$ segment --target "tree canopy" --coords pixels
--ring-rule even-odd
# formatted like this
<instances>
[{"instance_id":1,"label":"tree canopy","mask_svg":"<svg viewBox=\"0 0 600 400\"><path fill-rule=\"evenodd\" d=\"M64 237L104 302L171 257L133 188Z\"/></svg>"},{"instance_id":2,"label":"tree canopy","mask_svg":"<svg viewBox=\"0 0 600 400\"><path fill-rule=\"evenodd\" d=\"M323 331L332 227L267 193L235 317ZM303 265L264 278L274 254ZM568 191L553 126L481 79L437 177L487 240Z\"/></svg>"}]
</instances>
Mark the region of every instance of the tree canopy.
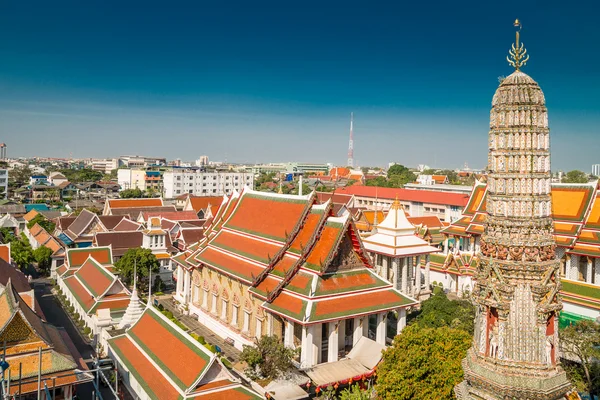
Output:
<instances>
[{"instance_id":1,"label":"tree canopy","mask_svg":"<svg viewBox=\"0 0 600 400\"><path fill-rule=\"evenodd\" d=\"M41 214L37 214L34 218L27 223L27 228L30 229L37 223L38 224L43 228L50 234L54 232L56 224L46 218Z\"/></svg>"},{"instance_id":2,"label":"tree canopy","mask_svg":"<svg viewBox=\"0 0 600 400\"><path fill-rule=\"evenodd\" d=\"M120 198L140 198L145 197L144 193L141 189L137 188L133 188L135 189L130 189L122 190L119 194Z\"/></svg>"},{"instance_id":3,"label":"tree canopy","mask_svg":"<svg viewBox=\"0 0 600 400\"><path fill-rule=\"evenodd\" d=\"M399 188L403 187L407 183L414 182L417 176L406 167L398 164L395 164L389 168L387 172L387 179L384 177L379 177L371 179L367 179L365 182L365 186L373 186L386 187Z\"/></svg>"},{"instance_id":4,"label":"tree canopy","mask_svg":"<svg viewBox=\"0 0 600 400\"><path fill-rule=\"evenodd\" d=\"M581 390L588 391L593 399L600 391L600 347L600 325L594 321L590 320L582 320L559 331L562 352L569 357L566 358L575 360L580 364L563 363L571 381Z\"/></svg>"},{"instance_id":5,"label":"tree canopy","mask_svg":"<svg viewBox=\"0 0 600 400\"><path fill-rule=\"evenodd\" d=\"M19 187L29 183L29 178L33 175L33 171L27 166L21 167L16 167L12 169L9 173L9 185L12 187Z\"/></svg>"},{"instance_id":6,"label":"tree canopy","mask_svg":"<svg viewBox=\"0 0 600 400\"><path fill-rule=\"evenodd\" d=\"M444 292L440 292L421 303L421 309L417 313L410 316L412 318L409 324L413 324L421 328L428 328L449 327L462 330L472 335L474 330L475 307L469 301L465 300L449 300Z\"/></svg>"},{"instance_id":7,"label":"tree canopy","mask_svg":"<svg viewBox=\"0 0 600 400\"><path fill-rule=\"evenodd\" d=\"M262 336L260 339L256 339L254 346L243 345L243 350L240 356L240 360L245 362L248 366L245 372L252 379L262 378L271 379L276 379L286 373L292 366L292 360L295 355L295 351L289 348L285 347L281 340L275 336Z\"/></svg>"},{"instance_id":8,"label":"tree canopy","mask_svg":"<svg viewBox=\"0 0 600 400\"><path fill-rule=\"evenodd\" d=\"M578 170L574 170L567 172L563 178L562 179L562 183L586 183L589 181L588 176L585 172Z\"/></svg>"},{"instance_id":9,"label":"tree canopy","mask_svg":"<svg viewBox=\"0 0 600 400\"><path fill-rule=\"evenodd\" d=\"M121 258L115 263L115 267L119 274L122 280L129 284L133 283L134 270L137 269L137 278L138 290L147 291L148 287L150 271L153 273L159 272L160 268L160 264L150 249L142 248L132 248L127 251L122 258Z\"/></svg>"},{"instance_id":10,"label":"tree canopy","mask_svg":"<svg viewBox=\"0 0 600 400\"><path fill-rule=\"evenodd\" d=\"M15 264L22 270L26 269L30 264L34 260L32 247L27 239L23 234L20 239L15 239L11 241L11 257Z\"/></svg>"},{"instance_id":11,"label":"tree canopy","mask_svg":"<svg viewBox=\"0 0 600 400\"><path fill-rule=\"evenodd\" d=\"M38 268L44 271L48 271L51 265L51 261L52 250L44 246L40 246L40 247L34 250L32 254L33 258L38 264Z\"/></svg>"},{"instance_id":12,"label":"tree canopy","mask_svg":"<svg viewBox=\"0 0 600 400\"><path fill-rule=\"evenodd\" d=\"M463 380L463 373L461 362L470 346L472 341L471 336L463 330L446 327L424 329L417 325L413 325L405 328L400 335L396 336L392 346L383 352L383 359L378 368L378 377L375 389L379 399L407 400L412 399L453 399L453 387Z\"/></svg>"},{"instance_id":13,"label":"tree canopy","mask_svg":"<svg viewBox=\"0 0 600 400\"><path fill-rule=\"evenodd\" d=\"M77 169L61 169L49 167L50 168L46 168L47 173L55 171L59 172L64 175L67 180L72 183L91 182L95 182L101 180L104 174L102 172L93 170L91 168Z\"/></svg>"}]
</instances>

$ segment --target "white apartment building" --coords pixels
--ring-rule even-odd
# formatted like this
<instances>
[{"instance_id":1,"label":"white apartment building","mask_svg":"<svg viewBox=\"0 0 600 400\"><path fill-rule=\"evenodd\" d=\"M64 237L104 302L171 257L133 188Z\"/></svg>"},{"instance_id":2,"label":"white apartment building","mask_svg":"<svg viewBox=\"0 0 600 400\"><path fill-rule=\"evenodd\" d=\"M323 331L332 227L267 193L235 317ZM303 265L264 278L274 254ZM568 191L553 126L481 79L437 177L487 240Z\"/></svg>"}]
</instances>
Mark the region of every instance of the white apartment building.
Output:
<instances>
[{"instance_id":1,"label":"white apartment building","mask_svg":"<svg viewBox=\"0 0 600 400\"><path fill-rule=\"evenodd\" d=\"M146 171L137 169L119 169L117 173L117 180L121 190L135 189L137 188L143 191L147 190L146 189Z\"/></svg>"},{"instance_id":2,"label":"white apartment building","mask_svg":"<svg viewBox=\"0 0 600 400\"><path fill-rule=\"evenodd\" d=\"M174 198L183 194L191 194L197 196L215 196L227 194L231 194L234 190L241 191L246 186L252 189L254 185L254 175L250 173L238 172L206 171L182 169L163 173L164 198Z\"/></svg>"},{"instance_id":3,"label":"white apartment building","mask_svg":"<svg viewBox=\"0 0 600 400\"><path fill-rule=\"evenodd\" d=\"M600 164L593 164L592 167L592 175L596 176L596 177L600 176Z\"/></svg>"},{"instance_id":4,"label":"white apartment building","mask_svg":"<svg viewBox=\"0 0 600 400\"><path fill-rule=\"evenodd\" d=\"M6 169L0 169L0 198L7 198L8 188L8 170Z\"/></svg>"},{"instance_id":5,"label":"white apartment building","mask_svg":"<svg viewBox=\"0 0 600 400\"><path fill-rule=\"evenodd\" d=\"M102 173L109 174L113 170L119 168L119 160L115 158L111 159L92 159L91 164L92 170L97 171L104 172Z\"/></svg>"}]
</instances>

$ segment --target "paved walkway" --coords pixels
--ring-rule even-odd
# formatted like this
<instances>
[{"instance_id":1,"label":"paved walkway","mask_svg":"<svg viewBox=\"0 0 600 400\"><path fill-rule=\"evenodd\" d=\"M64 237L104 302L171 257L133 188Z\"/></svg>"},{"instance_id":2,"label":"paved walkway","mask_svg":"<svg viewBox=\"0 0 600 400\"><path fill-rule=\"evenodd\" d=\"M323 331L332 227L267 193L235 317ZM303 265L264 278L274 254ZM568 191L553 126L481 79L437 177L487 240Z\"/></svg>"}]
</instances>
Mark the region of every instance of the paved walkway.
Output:
<instances>
[{"instance_id":1,"label":"paved walkway","mask_svg":"<svg viewBox=\"0 0 600 400\"><path fill-rule=\"evenodd\" d=\"M169 296L170 297L163 297L158 299L158 302L167 310L171 311L175 317L189 329L188 333L194 333L204 337L207 343L218 346L220 347L225 357L233 363L238 363L241 352L233 346L225 342L222 338L200 323L197 319L190 316L183 315L182 313L177 310L173 298Z\"/></svg>"}]
</instances>

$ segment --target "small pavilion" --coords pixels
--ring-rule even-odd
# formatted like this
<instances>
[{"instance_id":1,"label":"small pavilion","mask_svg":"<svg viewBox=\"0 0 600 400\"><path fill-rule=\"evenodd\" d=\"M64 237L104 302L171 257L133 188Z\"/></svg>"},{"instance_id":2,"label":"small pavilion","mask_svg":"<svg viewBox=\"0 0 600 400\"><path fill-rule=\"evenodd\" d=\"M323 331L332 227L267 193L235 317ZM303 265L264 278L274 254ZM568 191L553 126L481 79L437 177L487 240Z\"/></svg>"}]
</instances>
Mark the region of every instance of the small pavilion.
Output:
<instances>
[{"instance_id":1,"label":"small pavilion","mask_svg":"<svg viewBox=\"0 0 600 400\"><path fill-rule=\"evenodd\" d=\"M386 280L392 281L394 288L406 295L417 298L420 296L429 294L429 268L430 264L429 255L440 250L430 245L424 240L418 237L415 232L415 227L408 219L400 201L396 198L384 220L380 224L375 225L372 232L363 236L362 240L365 250L370 254L378 274ZM424 264L425 270L423 274L421 271L423 257L425 260Z\"/></svg>"}]
</instances>

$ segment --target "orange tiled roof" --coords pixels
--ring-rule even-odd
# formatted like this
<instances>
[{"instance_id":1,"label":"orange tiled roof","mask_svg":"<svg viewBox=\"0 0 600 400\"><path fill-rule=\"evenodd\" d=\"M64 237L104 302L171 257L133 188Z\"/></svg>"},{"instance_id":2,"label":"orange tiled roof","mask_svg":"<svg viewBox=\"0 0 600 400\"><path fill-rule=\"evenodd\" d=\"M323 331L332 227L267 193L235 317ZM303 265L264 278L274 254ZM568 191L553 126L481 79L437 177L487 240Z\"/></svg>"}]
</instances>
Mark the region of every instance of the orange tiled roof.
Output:
<instances>
[{"instance_id":1,"label":"orange tiled roof","mask_svg":"<svg viewBox=\"0 0 600 400\"><path fill-rule=\"evenodd\" d=\"M72 268L81 266L87 260L89 256L93 256L94 260L104 265L110 265L113 261L110 247L88 247L86 248L81 248L67 249L67 259L69 267Z\"/></svg>"},{"instance_id":2,"label":"orange tiled roof","mask_svg":"<svg viewBox=\"0 0 600 400\"><path fill-rule=\"evenodd\" d=\"M226 223L225 226L230 228L257 235L281 241L286 241L286 236L292 233L304 214L308 212L311 202L304 198L264 196L260 196L245 193L241 198L240 203L231 217Z\"/></svg>"},{"instance_id":3,"label":"orange tiled roof","mask_svg":"<svg viewBox=\"0 0 600 400\"><path fill-rule=\"evenodd\" d=\"M88 258L76 273L76 275L79 279L92 294L96 298L103 294L107 291L114 281L115 277L110 275L103 267L92 258Z\"/></svg>"},{"instance_id":4,"label":"orange tiled roof","mask_svg":"<svg viewBox=\"0 0 600 400\"><path fill-rule=\"evenodd\" d=\"M123 208L154 207L158 207L163 206L163 202L161 198L140 198L136 199L112 199L108 200L109 207L113 209L116 208Z\"/></svg>"},{"instance_id":5,"label":"orange tiled roof","mask_svg":"<svg viewBox=\"0 0 600 400\"><path fill-rule=\"evenodd\" d=\"M10 245L9 243L7 244L0 244L0 258L8 263L11 263L10 249Z\"/></svg>"},{"instance_id":6,"label":"orange tiled roof","mask_svg":"<svg viewBox=\"0 0 600 400\"><path fill-rule=\"evenodd\" d=\"M201 211L206 210L209 205L212 207L219 207L223 200L223 196L204 196L202 197L190 197L189 200L191 206L193 210L197 213ZM210 211L215 211L214 209Z\"/></svg>"}]
</instances>

